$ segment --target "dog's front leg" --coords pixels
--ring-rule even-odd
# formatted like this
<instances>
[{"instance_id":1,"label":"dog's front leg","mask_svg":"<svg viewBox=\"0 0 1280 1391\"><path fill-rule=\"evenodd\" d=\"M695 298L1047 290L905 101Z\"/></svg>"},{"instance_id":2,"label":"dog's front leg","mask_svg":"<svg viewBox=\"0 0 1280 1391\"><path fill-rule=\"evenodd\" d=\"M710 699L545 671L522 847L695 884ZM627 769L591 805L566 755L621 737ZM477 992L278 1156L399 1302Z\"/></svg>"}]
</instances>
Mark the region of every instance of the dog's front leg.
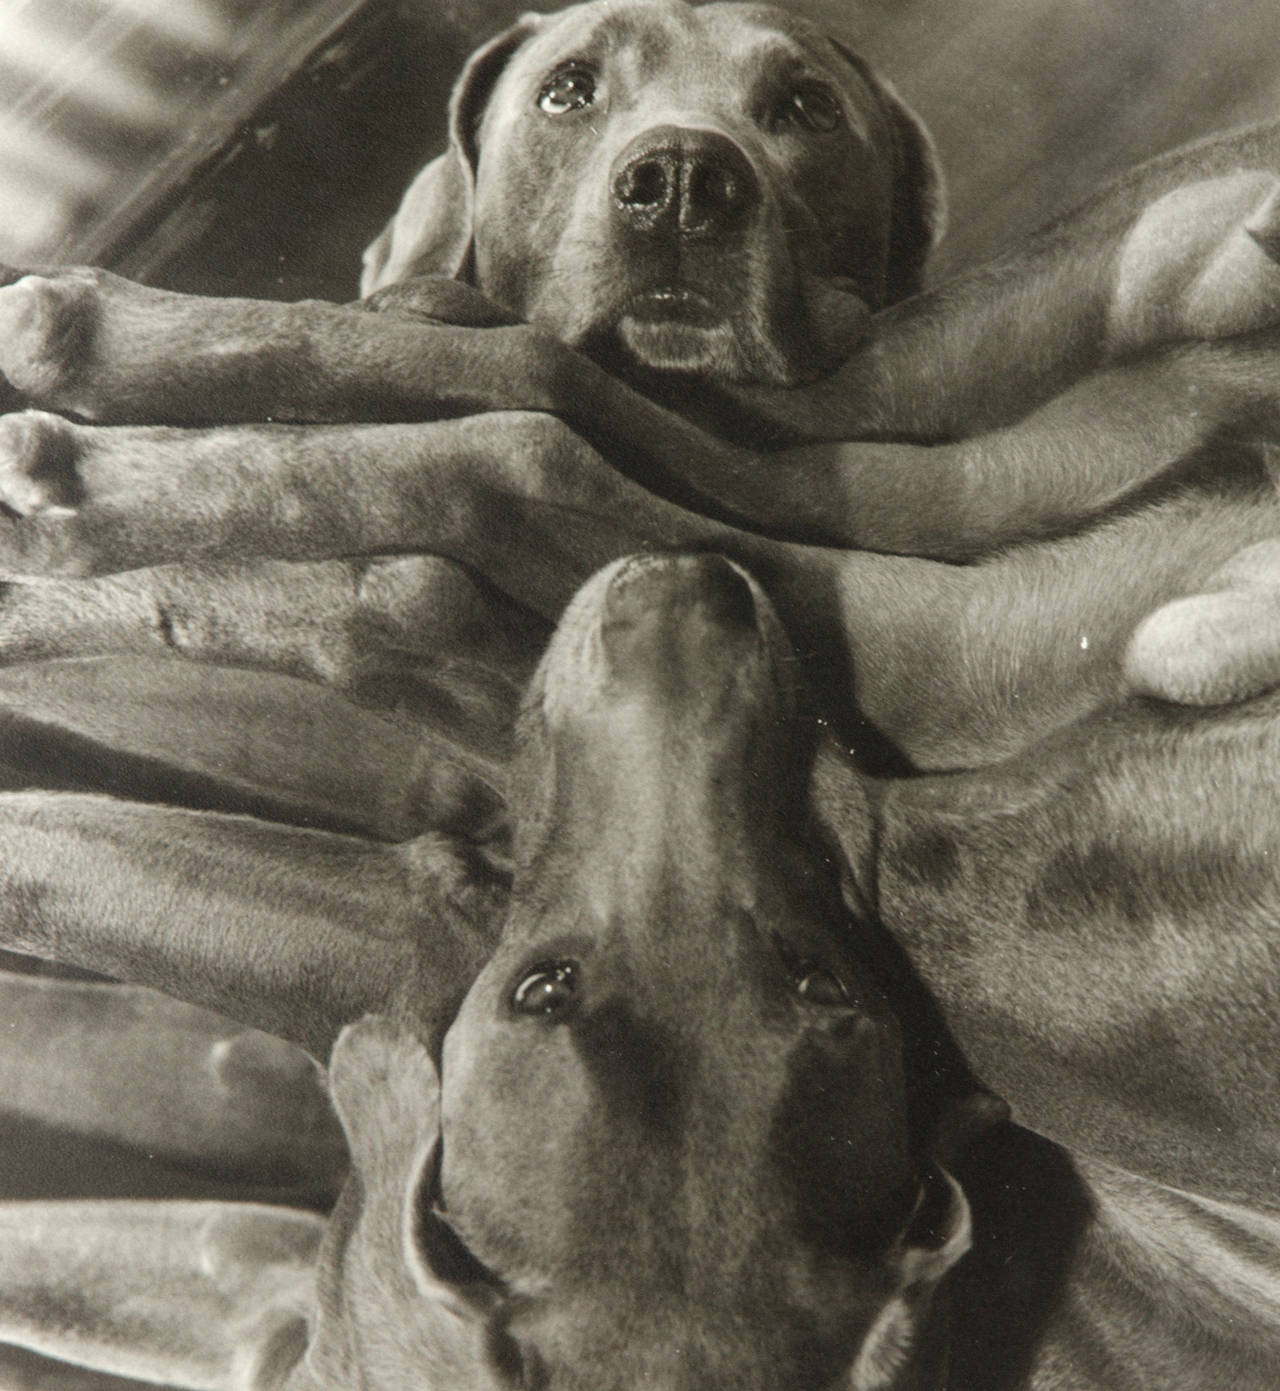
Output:
<instances>
[{"instance_id":1,"label":"dog's front leg","mask_svg":"<svg viewBox=\"0 0 1280 1391\"><path fill-rule=\"evenodd\" d=\"M520 323L480 329L441 324L393 313L372 314L317 301L287 303L182 295L143 286L104 271L83 268L17 277L0 289L0 369L11 385L34 404L103 422L418 420L463 415L491 408L552 409L561 396L558 377L575 355L547 333Z\"/></svg>"},{"instance_id":2,"label":"dog's front leg","mask_svg":"<svg viewBox=\"0 0 1280 1391\"><path fill-rule=\"evenodd\" d=\"M756 475L742 477L741 491L763 512L772 493L775 517L800 525L803 535L826 544L948 559L970 559L1021 541L1059 534L1120 508L1208 479L1217 491L1237 483L1251 489L1264 481L1265 446L1280 430L1280 396L1275 387L1280 358L1273 335L1251 341L1193 345L1091 375L1008 427L936 446L834 442L785 450Z\"/></svg>"},{"instance_id":3,"label":"dog's front leg","mask_svg":"<svg viewBox=\"0 0 1280 1391\"><path fill-rule=\"evenodd\" d=\"M51 579L9 583L0 590L0 663L20 663L95 656L174 656L197 662L297 676L335 690L362 706L409 717L415 732L446 728L451 749L488 780L502 778L514 709L546 636L546 626L489 586L481 585L456 563L429 554L309 562L253 561L220 565L177 564L73 581Z\"/></svg>"},{"instance_id":4,"label":"dog's front leg","mask_svg":"<svg viewBox=\"0 0 1280 1391\"><path fill-rule=\"evenodd\" d=\"M175 1166L198 1180L215 1177L223 1183L281 1190L281 1196L331 1202L346 1171L346 1149L317 1066L293 1045L142 987L48 978L1 971L0 982L0 1111L8 1124L37 1125L76 1139L122 1146L160 1161L159 1182L172 1181ZM29 1196L53 1196L52 1188Z\"/></svg>"},{"instance_id":5,"label":"dog's front leg","mask_svg":"<svg viewBox=\"0 0 1280 1391\"><path fill-rule=\"evenodd\" d=\"M76 1201L0 1203L0 1342L113 1374L109 1386L132 1387L139 1383L215 1391L278 1388L306 1348L307 1321L314 1303L315 1266L326 1227L318 1215L265 1205L215 1202ZM109 1384L86 1370L82 1378L19 1382L20 1386L104 1387Z\"/></svg>"},{"instance_id":6,"label":"dog's front leg","mask_svg":"<svg viewBox=\"0 0 1280 1391\"><path fill-rule=\"evenodd\" d=\"M7 457L0 465L0 497L18 517L0 523L0 572L10 576L86 576L184 560L269 556L293 560L425 551L458 560L547 618L554 618L584 578L609 560L646 546L713 542L726 530L664 502L617 472L557 418L537 413L500 412L452 421L405 425L316 427L248 426L207 431L85 428L45 414L9 416Z\"/></svg>"},{"instance_id":7,"label":"dog's front leg","mask_svg":"<svg viewBox=\"0 0 1280 1391\"><path fill-rule=\"evenodd\" d=\"M0 795L0 946L83 967L164 991L298 1043L324 1058L341 1025L373 1009L408 1010L425 1030L444 1025L486 956L505 890L443 838L432 836L395 846L235 817L130 803L87 795L34 792Z\"/></svg>"}]
</instances>

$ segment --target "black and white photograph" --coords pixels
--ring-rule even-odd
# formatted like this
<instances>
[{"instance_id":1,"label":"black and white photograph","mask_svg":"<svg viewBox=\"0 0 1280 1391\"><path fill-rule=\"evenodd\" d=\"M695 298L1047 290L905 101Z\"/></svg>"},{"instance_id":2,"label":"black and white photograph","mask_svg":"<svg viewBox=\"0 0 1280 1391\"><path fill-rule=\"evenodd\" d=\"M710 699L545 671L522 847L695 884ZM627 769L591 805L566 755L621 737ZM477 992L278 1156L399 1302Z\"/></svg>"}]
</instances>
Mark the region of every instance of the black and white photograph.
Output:
<instances>
[{"instance_id":1,"label":"black and white photograph","mask_svg":"<svg viewBox=\"0 0 1280 1391\"><path fill-rule=\"evenodd\" d=\"M519 0L0 0L0 1391L1275 1391L1280 1385L1280 4L1269 0Z\"/></svg>"}]
</instances>

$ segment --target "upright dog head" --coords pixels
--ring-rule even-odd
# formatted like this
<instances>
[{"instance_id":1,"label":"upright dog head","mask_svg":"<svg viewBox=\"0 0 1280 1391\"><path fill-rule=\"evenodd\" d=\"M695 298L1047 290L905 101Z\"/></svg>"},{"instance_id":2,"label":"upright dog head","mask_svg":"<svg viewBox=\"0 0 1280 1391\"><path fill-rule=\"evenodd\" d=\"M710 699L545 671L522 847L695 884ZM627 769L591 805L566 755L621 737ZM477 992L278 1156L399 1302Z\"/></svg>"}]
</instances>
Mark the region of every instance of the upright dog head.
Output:
<instances>
[{"instance_id":1,"label":"upright dog head","mask_svg":"<svg viewBox=\"0 0 1280 1391\"><path fill-rule=\"evenodd\" d=\"M514 312L551 328L568 343L651 369L787 384L806 380L849 350L866 313L913 292L942 223L941 184L931 143L915 117L864 62L796 16L768 6L724 3L694 9L678 0L596 0L550 16L531 15L473 55L454 93L449 150L419 174L390 225L367 251L363 293L421 273L465 278Z\"/></svg>"},{"instance_id":2,"label":"upright dog head","mask_svg":"<svg viewBox=\"0 0 1280 1391\"><path fill-rule=\"evenodd\" d=\"M327 1328L310 1359L337 1386L354 1356L365 1388L423 1386L589 1388L593 1391L933 1387L930 1304L937 1283L968 1246L968 1208L956 1185L909 1141L901 1037L880 985L863 963L831 867L806 829L807 737L794 709L791 654L766 599L745 573L717 557L645 557L610 566L575 599L555 636L525 707L516 881L502 940L445 1037L439 1075L418 1042L367 1023L340 1044L330 1072L360 1183L359 1216L323 1303L355 1332Z\"/></svg>"}]
</instances>

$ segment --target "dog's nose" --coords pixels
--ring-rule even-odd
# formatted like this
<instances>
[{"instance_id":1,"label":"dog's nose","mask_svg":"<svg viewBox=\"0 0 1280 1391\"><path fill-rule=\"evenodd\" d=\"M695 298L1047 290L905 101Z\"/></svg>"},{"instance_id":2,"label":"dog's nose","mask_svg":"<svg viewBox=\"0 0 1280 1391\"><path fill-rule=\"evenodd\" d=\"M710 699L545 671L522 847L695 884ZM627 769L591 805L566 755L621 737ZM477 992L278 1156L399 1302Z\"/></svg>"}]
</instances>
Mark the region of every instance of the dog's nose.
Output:
<instances>
[{"instance_id":1,"label":"dog's nose","mask_svg":"<svg viewBox=\"0 0 1280 1391\"><path fill-rule=\"evenodd\" d=\"M750 162L739 146L726 136L713 130L664 125L645 132L631 141L614 162L612 187L616 211L626 225L646 234L671 234L690 239L714 236L733 229L743 221L760 201L760 185Z\"/></svg>"},{"instance_id":2,"label":"dog's nose","mask_svg":"<svg viewBox=\"0 0 1280 1391\"><path fill-rule=\"evenodd\" d=\"M613 679L626 687L661 685L688 686L705 696L735 674L740 676L747 653L760 650L758 618L751 588L738 569L714 554L639 558L616 575L601 606L600 641Z\"/></svg>"},{"instance_id":3,"label":"dog's nose","mask_svg":"<svg viewBox=\"0 0 1280 1391\"><path fill-rule=\"evenodd\" d=\"M603 606L603 626L615 636L652 623L661 624L678 623L696 612L708 626L730 631L743 629L754 632L757 625L757 612L751 588L742 571L725 559L713 553L660 556L639 556L617 572L608 589Z\"/></svg>"}]
</instances>

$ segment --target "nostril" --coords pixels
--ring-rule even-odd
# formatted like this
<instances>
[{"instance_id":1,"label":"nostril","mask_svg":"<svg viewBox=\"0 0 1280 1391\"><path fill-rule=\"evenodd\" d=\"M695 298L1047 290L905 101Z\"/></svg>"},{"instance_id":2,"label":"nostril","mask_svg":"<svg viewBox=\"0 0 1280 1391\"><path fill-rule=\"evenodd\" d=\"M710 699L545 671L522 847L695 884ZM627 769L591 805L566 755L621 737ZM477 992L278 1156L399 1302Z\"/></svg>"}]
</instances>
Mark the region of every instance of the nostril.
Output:
<instances>
[{"instance_id":1,"label":"nostril","mask_svg":"<svg viewBox=\"0 0 1280 1391\"><path fill-rule=\"evenodd\" d=\"M634 164L626 170L618 188L619 201L630 208L653 208L662 206L670 196L671 181L668 172L661 162L654 158Z\"/></svg>"},{"instance_id":2,"label":"nostril","mask_svg":"<svg viewBox=\"0 0 1280 1391\"><path fill-rule=\"evenodd\" d=\"M731 170L719 164L703 163L694 166L689 183L690 201L694 206L731 210L742 201L740 182Z\"/></svg>"},{"instance_id":3,"label":"nostril","mask_svg":"<svg viewBox=\"0 0 1280 1391\"><path fill-rule=\"evenodd\" d=\"M720 556L706 557L702 572L704 576L703 588L704 600L717 619L724 625L754 630L759 622L754 597L749 583L737 569Z\"/></svg>"}]
</instances>

